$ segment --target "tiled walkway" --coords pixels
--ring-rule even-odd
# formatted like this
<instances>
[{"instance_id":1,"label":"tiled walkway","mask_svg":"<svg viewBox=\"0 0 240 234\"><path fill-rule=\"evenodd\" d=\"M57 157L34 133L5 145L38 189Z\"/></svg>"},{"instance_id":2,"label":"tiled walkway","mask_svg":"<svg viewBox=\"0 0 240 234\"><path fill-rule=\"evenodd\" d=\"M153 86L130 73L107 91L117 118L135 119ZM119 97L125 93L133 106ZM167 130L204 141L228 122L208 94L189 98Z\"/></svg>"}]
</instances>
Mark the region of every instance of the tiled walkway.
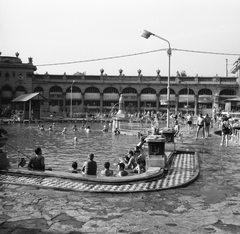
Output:
<instances>
[{"instance_id":1,"label":"tiled walkway","mask_svg":"<svg viewBox=\"0 0 240 234\"><path fill-rule=\"evenodd\" d=\"M39 176L34 176L18 175L10 174L6 173L0 174L0 182L7 184L15 184L20 185L35 186L45 188L59 189L76 191L93 192L111 192L115 193L132 192L154 191L172 188L183 186L193 181L198 177L199 173L199 162L197 154L186 152L182 152L175 155L169 173L163 178L157 178L155 180L148 182L137 182L129 184L114 185L93 183L89 183L85 182L59 178L46 178Z\"/></svg>"}]
</instances>

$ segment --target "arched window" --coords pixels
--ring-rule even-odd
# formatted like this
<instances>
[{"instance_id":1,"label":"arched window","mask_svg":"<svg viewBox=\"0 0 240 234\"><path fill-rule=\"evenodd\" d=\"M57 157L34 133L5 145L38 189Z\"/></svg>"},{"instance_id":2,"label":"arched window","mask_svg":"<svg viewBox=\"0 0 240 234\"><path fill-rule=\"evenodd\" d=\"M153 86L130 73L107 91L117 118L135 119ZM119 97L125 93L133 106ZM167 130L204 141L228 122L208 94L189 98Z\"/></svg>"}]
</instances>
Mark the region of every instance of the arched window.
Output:
<instances>
[{"instance_id":1,"label":"arched window","mask_svg":"<svg viewBox=\"0 0 240 234\"><path fill-rule=\"evenodd\" d=\"M179 91L179 95L189 95L187 94L192 95L194 95L195 94L193 90L191 89L190 88L188 92L188 88L184 88L186 89L182 89Z\"/></svg>"},{"instance_id":2,"label":"arched window","mask_svg":"<svg viewBox=\"0 0 240 234\"><path fill-rule=\"evenodd\" d=\"M79 87L73 86L72 88L72 92L75 93L81 93L81 89ZM71 93L71 87L67 88L66 92L69 93Z\"/></svg>"},{"instance_id":3,"label":"arched window","mask_svg":"<svg viewBox=\"0 0 240 234\"><path fill-rule=\"evenodd\" d=\"M154 89L150 88L144 88L141 92L141 94L156 94L156 91Z\"/></svg>"},{"instance_id":4,"label":"arched window","mask_svg":"<svg viewBox=\"0 0 240 234\"><path fill-rule=\"evenodd\" d=\"M168 94L167 93L167 88L165 88L160 91L160 95ZM175 91L172 89L170 89L170 95L173 94L175 94Z\"/></svg>"},{"instance_id":5,"label":"arched window","mask_svg":"<svg viewBox=\"0 0 240 234\"><path fill-rule=\"evenodd\" d=\"M10 86L6 85L2 88L2 91L12 91L12 88Z\"/></svg>"},{"instance_id":6,"label":"arched window","mask_svg":"<svg viewBox=\"0 0 240 234\"><path fill-rule=\"evenodd\" d=\"M16 88L16 92L25 92L25 88L23 86L19 86Z\"/></svg>"},{"instance_id":7,"label":"arched window","mask_svg":"<svg viewBox=\"0 0 240 234\"><path fill-rule=\"evenodd\" d=\"M63 92L61 87L57 86L54 86L50 88L50 92L55 93L60 93L58 92L62 93Z\"/></svg>"},{"instance_id":8,"label":"arched window","mask_svg":"<svg viewBox=\"0 0 240 234\"><path fill-rule=\"evenodd\" d=\"M234 90L230 89L225 89L221 91L220 94L221 95L231 96L235 96L236 94L236 92Z\"/></svg>"},{"instance_id":9,"label":"arched window","mask_svg":"<svg viewBox=\"0 0 240 234\"><path fill-rule=\"evenodd\" d=\"M118 93L118 90L114 87L109 87L105 89L103 93Z\"/></svg>"},{"instance_id":10,"label":"arched window","mask_svg":"<svg viewBox=\"0 0 240 234\"><path fill-rule=\"evenodd\" d=\"M130 87L123 89L122 93L137 93L137 90L131 87Z\"/></svg>"},{"instance_id":11,"label":"arched window","mask_svg":"<svg viewBox=\"0 0 240 234\"><path fill-rule=\"evenodd\" d=\"M88 87L85 91L85 93L100 93L99 89L95 87Z\"/></svg>"},{"instance_id":12,"label":"arched window","mask_svg":"<svg viewBox=\"0 0 240 234\"><path fill-rule=\"evenodd\" d=\"M43 88L41 87L37 87L34 89L34 93L35 92L43 93Z\"/></svg>"},{"instance_id":13,"label":"arched window","mask_svg":"<svg viewBox=\"0 0 240 234\"><path fill-rule=\"evenodd\" d=\"M200 91L199 89L198 95L212 95L212 91L209 89L201 89Z\"/></svg>"}]
</instances>

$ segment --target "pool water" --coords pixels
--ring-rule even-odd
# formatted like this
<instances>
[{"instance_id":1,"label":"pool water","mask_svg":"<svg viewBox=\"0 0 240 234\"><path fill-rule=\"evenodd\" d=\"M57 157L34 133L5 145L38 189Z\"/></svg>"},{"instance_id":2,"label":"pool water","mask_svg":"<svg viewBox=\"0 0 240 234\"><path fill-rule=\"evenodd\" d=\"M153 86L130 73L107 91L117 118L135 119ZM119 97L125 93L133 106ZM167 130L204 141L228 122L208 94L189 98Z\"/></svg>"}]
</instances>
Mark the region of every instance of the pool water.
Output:
<instances>
[{"instance_id":1,"label":"pool water","mask_svg":"<svg viewBox=\"0 0 240 234\"><path fill-rule=\"evenodd\" d=\"M129 149L134 149L138 142L140 141L137 136L121 135L115 135L111 130L111 125L108 132L102 132L103 126L107 123L103 122L104 123L86 123L91 127L91 132L87 133L84 129L81 128L82 124L80 123L75 123L77 126L77 132L72 130L73 123L55 123L53 127L53 131L49 132L48 128L53 123L44 123L45 131L40 131L37 123L18 123L6 125L3 125L3 128L8 131L9 137L6 148L8 156L12 165L17 163L17 153L16 149L20 151L20 157L24 157L21 153L30 157L34 154L35 147L41 147L45 160L46 167L50 167L54 170L61 171L66 171L70 170L73 161L77 161L79 169L81 168L84 161L86 161L89 154L94 152L95 158L94 158L98 165L98 172L104 169L104 162L109 161L111 165L111 169L116 169L115 165L119 162L119 158L126 154ZM66 133L61 133L65 126L67 129ZM76 136L77 142L75 139Z\"/></svg>"}]
</instances>

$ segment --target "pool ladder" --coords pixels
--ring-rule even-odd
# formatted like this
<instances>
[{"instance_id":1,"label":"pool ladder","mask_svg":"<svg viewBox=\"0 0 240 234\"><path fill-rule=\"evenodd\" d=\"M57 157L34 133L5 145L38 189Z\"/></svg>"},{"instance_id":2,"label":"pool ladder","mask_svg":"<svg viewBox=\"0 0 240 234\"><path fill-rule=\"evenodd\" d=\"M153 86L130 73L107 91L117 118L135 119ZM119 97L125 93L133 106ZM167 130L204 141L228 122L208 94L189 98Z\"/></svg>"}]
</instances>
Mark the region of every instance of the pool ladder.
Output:
<instances>
[{"instance_id":1,"label":"pool ladder","mask_svg":"<svg viewBox=\"0 0 240 234\"><path fill-rule=\"evenodd\" d=\"M25 157L30 159L31 157L25 154L18 149L17 149L11 145L7 143L5 145L5 153L6 151L6 146L8 146L15 150L16 152L17 150L17 165L18 167L21 166L21 162L25 162L26 164L26 162L25 158L21 158L20 155L26 156Z\"/></svg>"}]
</instances>

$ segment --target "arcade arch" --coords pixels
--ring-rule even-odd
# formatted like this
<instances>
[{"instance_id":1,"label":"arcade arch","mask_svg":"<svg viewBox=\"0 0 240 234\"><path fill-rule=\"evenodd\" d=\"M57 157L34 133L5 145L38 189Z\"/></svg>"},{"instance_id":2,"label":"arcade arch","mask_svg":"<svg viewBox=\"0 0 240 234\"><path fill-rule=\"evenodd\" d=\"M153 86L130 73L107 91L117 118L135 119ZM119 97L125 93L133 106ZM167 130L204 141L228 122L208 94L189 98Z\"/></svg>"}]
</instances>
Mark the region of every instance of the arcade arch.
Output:
<instances>
[{"instance_id":1,"label":"arcade arch","mask_svg":"<svg viewBox=\"0 0 240 234\"><path fill-rule=\"evenodd\" d=\"M108 87L103 90L103 112L110 112L112 110L113 106L117 104L119 100L119 93L117 89L118 88L112 87Z\"/></svg>"},{"instance_id":2,"label":"arcade arch","mask_svg":"<svg viewBox=\"0 0 240 234\"><path fill-rule=\"evenodd\" d=\"M84 104L86 108L86 111L91 113L95 113L99 112L102 108L100 105L101 102L102 104L102 96L100 94L100 90L97 88L93 86L91 87L86 88L85 93L85 98Z\"/></svg>"},{"instance_id":3,"label":"arcade arch","mask_svg":"<svg viewBox=\"0 0 240 234\"><path fill-rule=\"evenodd\" d=\"M153 108L156 109L157 105L156 101L157 101L156 91L152 88L147 87L149 88L145 88L141 91L140 98L140 109L143 110L152 110Z\"/></svg>"},{"instance_id":4,"label":"arcade arch","mask_svg":"<svg viewBox=\"0 0 240 234\"><path fill-rule=\"evenodd\" d=\"M61 87L57 86L54 86L49 89L49 98L51 102L50 109L51 112L62 112L63 110L63 91Z\"/></svg>"},{"instance_id":5,"label":"arcade arch","mask_svg":"<svg viewBox=\"0 0 240 234\"><path fill-rule=\"evenodd\" d=\"M127 87L122 90L122 94L124 102L124 105L127 112L132 113L137 111L138 109L139 111L139 105L138 94L136 89L131 87Z\"/></svg>"},{"instance_id":6,"label":"arcade arch","mask_svg":"<svg viewBox=\"0 0 240 234\"><path fill-rule=\"evenodd\" d=\"M8 85L4 85L6 86L3 86L1 93L1 103L4 108L8 106L8 105L11 101L13 97L13 92L12 88Z\"/></svg>"},{"instance_id":7,"label":"arcade arch","mask_svg":"<svg viewBox=\"0 0 240 234\"><path fill-rule=\"evenodd\" d=\"M26 94L27 93L25 88L22 86L18 86L17 88L16 86L15 93L15 97L17 97L23 94Z\"/></svg>"},{"instance_id":8,"label":"arcade arch","mask_svg":"<svg viewBox=\"0 0 240 234\"><path fill-rule=\"evenodd\" d=\"M210 89L202 89L198 91L198 110L200 110L203 115L209 114L210 117L212 114L213 101L212 92Z\"/></svg>"}]
</instances>

